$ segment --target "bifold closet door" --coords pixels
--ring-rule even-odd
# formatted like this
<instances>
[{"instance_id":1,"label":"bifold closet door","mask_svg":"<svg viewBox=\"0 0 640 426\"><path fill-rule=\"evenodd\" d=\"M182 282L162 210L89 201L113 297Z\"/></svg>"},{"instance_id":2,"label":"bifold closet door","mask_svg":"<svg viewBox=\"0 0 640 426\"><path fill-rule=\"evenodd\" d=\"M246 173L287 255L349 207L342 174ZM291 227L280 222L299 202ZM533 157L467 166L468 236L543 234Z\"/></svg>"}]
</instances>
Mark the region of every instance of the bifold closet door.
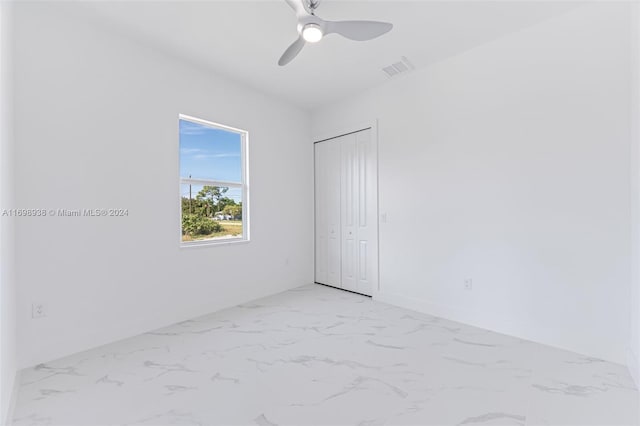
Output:
<instances>
[{"instance_id":1,"label":"bifold closet door","mask_svg":"<svg viewBox=\"0 0 640 426\"><path fill-rule=\"evenodd\" d=\"M340 146L338 141L331 140L321 143L315 144L315 222L316 244L315 281L321 283L341 288L341 252L340 229Z\"/></svg>"},{"instance_id":2,"label":"bifold closet door","mask_svg":"<svg viewBox=\"0 0 640 426\"><path fill-rule=\"evenodd\" d=\"M321 283L368 295L377 287L378 250L377 231L377 153L371 130L367 129L362 131L342 136L315 144L316 275L315 281Z\"/></svg>"}]
</instances>

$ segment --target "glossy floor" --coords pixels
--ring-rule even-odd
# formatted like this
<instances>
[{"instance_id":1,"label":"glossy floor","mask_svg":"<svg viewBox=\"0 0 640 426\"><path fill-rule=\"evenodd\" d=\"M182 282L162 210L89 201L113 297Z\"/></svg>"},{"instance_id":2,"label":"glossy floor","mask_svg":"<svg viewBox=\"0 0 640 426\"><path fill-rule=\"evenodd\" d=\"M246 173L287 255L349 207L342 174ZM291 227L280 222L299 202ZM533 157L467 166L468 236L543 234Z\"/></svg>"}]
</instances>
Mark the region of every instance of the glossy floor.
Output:
<instances>
[{"instance_id":1,"label":"glossy floor","mask_svg":"<svg viewBox=\"0 0 640 426\"><path fill-rule=\"evenodd\" d=\"M22 371L14 425L297 425L638 425L638 394L625 367L372 301L368 298L317 285L310 285Z\"/></svg>"}]
</instances>

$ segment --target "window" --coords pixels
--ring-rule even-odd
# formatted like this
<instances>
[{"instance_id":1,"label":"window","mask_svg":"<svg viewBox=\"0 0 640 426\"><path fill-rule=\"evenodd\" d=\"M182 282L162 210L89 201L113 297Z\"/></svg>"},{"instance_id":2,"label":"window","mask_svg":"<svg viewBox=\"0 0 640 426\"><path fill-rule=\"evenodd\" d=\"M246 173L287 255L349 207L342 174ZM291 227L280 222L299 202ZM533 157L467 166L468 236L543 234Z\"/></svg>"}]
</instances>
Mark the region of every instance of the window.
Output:
<instances>
[{"instance_id":1,"label":"window","mask_svg":"<svg viewBox=\"0 0 640 426\"><path fill-rule=\"evenodd\" d=\"M235 241L245 241L249 239L248 225L247 143L248 133L244 131L187 116L179 115L180 194L181 212L181 245L195 245Z\"/></svg>"}]
</instances>

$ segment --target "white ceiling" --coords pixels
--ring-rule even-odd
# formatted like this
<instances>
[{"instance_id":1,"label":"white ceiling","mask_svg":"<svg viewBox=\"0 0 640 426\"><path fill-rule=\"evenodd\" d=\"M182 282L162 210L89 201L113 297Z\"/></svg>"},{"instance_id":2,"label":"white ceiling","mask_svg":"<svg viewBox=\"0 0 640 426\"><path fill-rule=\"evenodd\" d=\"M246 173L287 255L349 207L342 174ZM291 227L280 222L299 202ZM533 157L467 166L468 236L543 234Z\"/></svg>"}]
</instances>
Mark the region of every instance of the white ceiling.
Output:
<instances>
[{"instance_id":1,"label":"white ceiling","mask_svg":"<svg viewBox=\"0 0 640 426\"><path fill-rule=\"evenodd\" d=\"M380 20L394 23L394 29L383 37L367 42L354 42L334 34L313 45L307 45L296 59L286 67L279 67L276 60L297 36L295 14L283 0L236 1L187 1L93 2L84 4L92 11L133 36L141 38L188 61L207 67L214 72L307 109L311 109L381 84L388 80L381 68L399 60L400 56L407 56L418 69L564 12L579 5L575 2L527 1L347 1L323 0L316 14L330 20L355 19Z\"/></svg>"}]
</instances>

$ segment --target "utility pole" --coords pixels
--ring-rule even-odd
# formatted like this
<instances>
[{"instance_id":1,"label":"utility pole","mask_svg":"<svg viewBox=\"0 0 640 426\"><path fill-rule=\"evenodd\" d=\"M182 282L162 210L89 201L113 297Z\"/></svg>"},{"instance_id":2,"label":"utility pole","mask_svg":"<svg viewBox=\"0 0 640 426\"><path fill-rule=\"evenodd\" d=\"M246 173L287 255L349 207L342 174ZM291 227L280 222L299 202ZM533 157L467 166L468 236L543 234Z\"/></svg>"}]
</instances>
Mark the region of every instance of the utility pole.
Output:
<instances>
[{"instance_id":1,"label":"utility pole","mask_svg":"<svg viewBox=\"0 0 640 426\"><path fill-rule=\"evenodd\" d=\"M193 214L192 197L192 185L193 184L189 183L189 202L190 214ZM189 176L190 180L191 178L191 173Z\"/></svg>"}]
</instances>

